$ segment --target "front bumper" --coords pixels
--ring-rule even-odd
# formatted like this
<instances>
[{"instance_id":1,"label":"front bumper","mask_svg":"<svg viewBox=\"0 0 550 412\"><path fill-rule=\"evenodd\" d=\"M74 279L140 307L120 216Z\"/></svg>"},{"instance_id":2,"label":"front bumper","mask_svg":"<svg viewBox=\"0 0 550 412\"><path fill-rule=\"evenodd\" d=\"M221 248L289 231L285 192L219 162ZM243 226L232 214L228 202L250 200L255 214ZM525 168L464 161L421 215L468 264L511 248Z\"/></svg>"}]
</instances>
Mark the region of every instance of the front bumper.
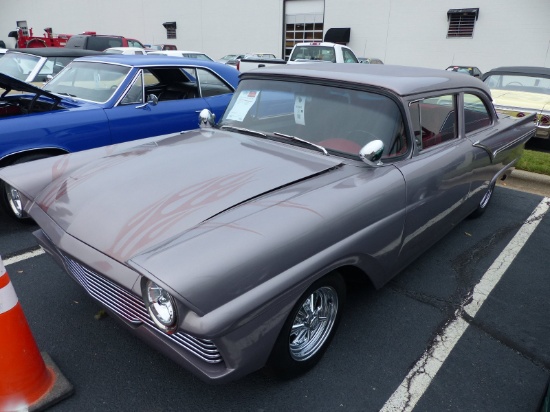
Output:
<instances>
[{"instance_id":1,"label":"front bumper","mask_svg":"<svg viewBox=\"0 0 550 412\"><path fill-rule=\"evenodd\" d=\"M33 204L29 212L42 229L35 231L34 235L43 249L54 258L59 265L118 321L147 343L204 381L214 383L225 383L236 379L262 368L265 364L284 321L296 297L293 293L266 305L260 313L251 314L236 324L226 326L223 332L204 331L207 336L194 336L181 330L176 333L169 335L157 328L150 316L141 297L140 281L141 274L114 260L67 234L37 205Z\"/></svg>"}]
</instances>

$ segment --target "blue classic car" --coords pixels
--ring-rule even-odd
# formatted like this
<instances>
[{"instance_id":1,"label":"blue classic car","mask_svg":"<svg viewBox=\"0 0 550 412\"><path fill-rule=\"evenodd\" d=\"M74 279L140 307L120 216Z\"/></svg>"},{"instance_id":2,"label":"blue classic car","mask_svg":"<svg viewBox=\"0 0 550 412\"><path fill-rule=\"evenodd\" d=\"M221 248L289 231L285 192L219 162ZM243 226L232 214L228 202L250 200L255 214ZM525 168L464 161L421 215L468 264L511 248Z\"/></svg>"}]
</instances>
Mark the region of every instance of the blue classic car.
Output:
<instances>
[{"instance_id":1,"label":"blue classic car","mask_svg":"<svg viewBox=\"0 0 550 412\"><path fill-rule=\"evenodd\" d=\"M0 125L2 132L0 136L0 167L16 163L159 135L198 128L198 112L206 108L221 118L238 83L238 71L232 67L215 62L162 56L136 56L110 55L106 56L93 56L76 59L41 89L25 83L4 74L0 74ZM9 202L13 201L6 186L0 181L0 195L2 206L11 215ZM22 91L26 94L15 95L13 91Z\"/></svg>"}]
</instances>

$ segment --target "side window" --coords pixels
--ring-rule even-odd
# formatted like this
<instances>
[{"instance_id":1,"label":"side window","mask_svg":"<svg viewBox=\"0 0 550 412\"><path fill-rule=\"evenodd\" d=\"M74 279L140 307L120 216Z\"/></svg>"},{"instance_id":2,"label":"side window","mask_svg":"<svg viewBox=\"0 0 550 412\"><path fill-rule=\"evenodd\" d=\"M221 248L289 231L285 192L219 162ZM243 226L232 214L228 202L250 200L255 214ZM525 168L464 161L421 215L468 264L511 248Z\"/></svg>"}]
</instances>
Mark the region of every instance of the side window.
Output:
<instances>
[{"instance_id":1,"label":"side window","mask_svg":"<svg viewBox=\"0 0 550 412\"><path fill-rule=\"evenodd\" d=\"M202 97L208 97L225 94L233 93L232 89L213 73L205 69L199 68L196 69L200 87L200 93Z\"/></svg>"},{"instance_id":2,"label":"side window","mask_svg":"<svg viewBox=\"0 0 550 412\"><path fill-rule=\"evenodd\" d=\"M130 88L124 97L121 101L120 105L141 104L144 102L143 93L143 77L141 71L136 80Z\"/></svg>"},{"instance_id":3,"label":"side window","mask_svg":"<svg viewBox=\"0 0 550 412\"><path fill-rule=\"evenodd\" d=\"M431 97L417 102L411 103L410 108L415 138L417 143L422 150L454 139L458 136L457 130L456 95L442 95L444 96Z\"/></svg>"},{"instance_id":4,"label":"side window","mask_svg":"<svg viewBox=\"0 0 550 412\"><path fill-rule=\"evenodd\" d=\"M346 49L344 47L343 52L344 62L347 63L358 63L358 61L354 54L350 51L352 50Z\"/></svg>"},{"instance_id":5,"label":"side window","mask_svg":"<svg viewBox=\"0 0 550 412\"><path fill-rule=\"evenodd\" d=\"M488 126L492 123L491 117L486 107L483 102L479 97L472 94L464 94L464 106L465 128L465 133L469 133L482 128Z\"/></svg>"}]
</instances>

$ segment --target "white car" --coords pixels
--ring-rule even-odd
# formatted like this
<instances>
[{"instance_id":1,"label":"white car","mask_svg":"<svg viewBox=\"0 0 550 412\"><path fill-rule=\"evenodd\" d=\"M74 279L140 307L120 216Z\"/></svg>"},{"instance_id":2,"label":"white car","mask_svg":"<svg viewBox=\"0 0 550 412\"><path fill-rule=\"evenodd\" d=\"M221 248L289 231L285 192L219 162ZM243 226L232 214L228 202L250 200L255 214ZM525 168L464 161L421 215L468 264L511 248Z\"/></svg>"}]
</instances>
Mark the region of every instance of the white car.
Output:
<instances>
[{"instance_id":1,"label":"white car","mask_svg":"<svg viewBox=\"0 0 550 412\"><path fill-rule=\"evenodd\" d=\"M190 58L194 58L198 59L203 60L213 61L213 59L206 54L201 52L194 51L174 50L165 50L161 51L148 51L147 54L150 55L161 55L181 57Z\"/></svg>"},{"instance_id":2,"label":"white car","mask_svg":"<svg viewBox=\"0 0 550 412\"><path fill-rule=\"evenodd\" d=\"M147 54L145 50L145 49L137 47L114 47L104 50L104 53L113 54L135 55L143 55Z\"/></svg>"},{"instance_id":3,"label":"white car","mask_svg":"<svg viewBox=\"0 0 550 412\"><path fill-rule=\"evenodd\" d=\"M290 55L288 62L288 64L309 63L315 62L338 63L358 63L359 61L354 52L349 48L339 44L327 42L310 42L308 43L299 43L295 45Z\"/></svg>"}]
</instances>

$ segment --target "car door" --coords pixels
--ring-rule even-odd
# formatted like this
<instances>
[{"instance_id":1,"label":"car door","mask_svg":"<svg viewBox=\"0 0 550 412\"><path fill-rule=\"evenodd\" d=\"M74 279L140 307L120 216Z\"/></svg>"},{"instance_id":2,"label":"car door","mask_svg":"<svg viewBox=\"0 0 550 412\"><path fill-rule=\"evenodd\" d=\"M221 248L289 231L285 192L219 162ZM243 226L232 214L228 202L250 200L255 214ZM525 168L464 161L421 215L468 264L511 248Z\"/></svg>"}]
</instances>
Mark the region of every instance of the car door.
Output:
<instances>
[{"instance_id":1,"label":"car door","mask_svg":"<svg viewBox=\"0 0 550 412\"><path fill-rule=\"evenodd\" d=\"M170 94L165 84L163 89L155 89L157 80L150 72L140 70L133 82L115 106L106 110L112 137L112 142L115 143L188 130L198 128L198 116L201 110L210 107L205 98L197 95L197 93L189 94L175 92Z\"/></svg>"},{"instance_id":2,"label":"car door","mask_svg":"<svg viewBox=\"0 0 550 412\"><path fill-rule=\"evenodd\" d=\"M459 134L457 109L459 102L458 95L450 94L423 99L413 102L409 105L417 149L414 156L397 164L405 179L407 188L407 209L400 260L406 264L430 247L464 217L464 204L469 194L471 178L469 174L472 167L472 145L469 140Z\"/></svg>"},{"instance_id":3,"label":"car door","mask_svg":"<svg viewBox=\"0 0 550 412\"><path fill-rule=\"evenodd\" d=\"M194 75L198 80L198 85L201 97L204 99L207 104L210 111L215 114L216 119L221 119L232 97L233 89L222 79L213 72L205 68L196 68L192 70L191 75Z\"/></svg>"}]
</instances>

